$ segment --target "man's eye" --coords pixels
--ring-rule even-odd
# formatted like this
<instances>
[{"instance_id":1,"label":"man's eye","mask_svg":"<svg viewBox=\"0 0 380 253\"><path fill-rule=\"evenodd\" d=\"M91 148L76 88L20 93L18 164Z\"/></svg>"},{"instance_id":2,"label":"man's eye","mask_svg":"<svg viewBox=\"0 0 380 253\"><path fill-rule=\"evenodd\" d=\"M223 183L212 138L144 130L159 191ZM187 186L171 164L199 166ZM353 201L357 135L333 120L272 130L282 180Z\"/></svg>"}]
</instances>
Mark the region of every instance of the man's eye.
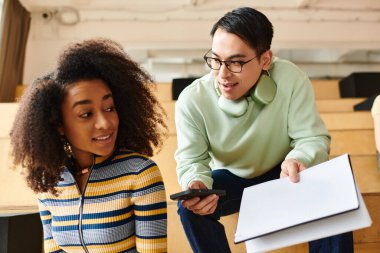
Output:
<instances>
[{"instance_id":1,"label":"man's eye","mask_svg":"<svg viewBox=\"0 0 380 253\"><path fill-rule=\"evenodd\" d=\"M242 65L241 64L241 61L229 61L229 65L238 66Z\"/></svg>"}]
</instances>

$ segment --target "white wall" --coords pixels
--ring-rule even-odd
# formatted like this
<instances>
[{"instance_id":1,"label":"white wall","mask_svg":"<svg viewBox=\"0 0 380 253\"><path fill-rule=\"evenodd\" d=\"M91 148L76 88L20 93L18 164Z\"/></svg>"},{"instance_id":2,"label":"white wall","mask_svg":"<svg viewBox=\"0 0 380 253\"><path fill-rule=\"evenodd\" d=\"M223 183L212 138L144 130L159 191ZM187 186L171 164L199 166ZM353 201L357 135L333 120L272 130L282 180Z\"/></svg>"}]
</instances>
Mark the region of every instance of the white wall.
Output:
<instances>
[{"instance_id":1,"label":"white wall","mask_svg":"<svg viewBox=\"0 0 380 253\"><path fill-rule=\"evenodd\" d=\"M155 12L147 5L147 12L111 8L107 9L85 8L79 9L80 23L71 26L63 25L54 17L48 20L42 18L42 13L47 10L53 13L59 13L59 7L51 6L46 9L28 7L33 10L31 27L27 47L24 72L24 83L28 84L35 78L53 68L59 53L67 43L79 40L96 37L105 37L113 39L124 45L126 51L130 53L133 58L141 63L155 77L158 82L170 82L173 77L199 76L207 72L202 61L203 54L209 49L211 42L209 32L213 23L227 11L232 9L231 1L224 0L221 2L230 4L216 8L216 2L212 0L198 1L204 5L192 7L181 7L161 13ZM273 23L275 31L273 47L275 53L296 63L313 77L342 77L356 71L380 71L380 13L377 8L369 9L372 0L364 0L363 5L357 5L355 0L347 0L351 7L347 9L341 9L338 4L343 2L335 0L327 7L327 1L295 1L301 5L315 4L316 9L308 8L296 9L284 6L280 8L263 8L262 10L270 19ZM22 0L22 2L34 3L34 0ZM51 5L57 2L63 2L58 0L53 2L48 1ZM86 1L96 3L100 6L100 1Z\"/></svg>"}]
</instances>

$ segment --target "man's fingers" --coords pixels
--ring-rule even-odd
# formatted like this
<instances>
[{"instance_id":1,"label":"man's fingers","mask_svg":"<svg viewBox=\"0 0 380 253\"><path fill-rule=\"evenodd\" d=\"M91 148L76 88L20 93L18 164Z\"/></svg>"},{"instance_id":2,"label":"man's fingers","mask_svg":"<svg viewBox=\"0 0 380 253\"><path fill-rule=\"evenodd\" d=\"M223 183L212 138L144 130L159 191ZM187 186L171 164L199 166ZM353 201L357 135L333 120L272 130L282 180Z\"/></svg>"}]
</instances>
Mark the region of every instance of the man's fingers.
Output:
<instances>
[{"instance_id":1,"label":"man's fingers","mask_svg":"<svg viewBox=\"0 0 380 253\"><path fill-rule=\"evenodd\" d=\"M201 200L200 202L193 206L188 210L192 210L195 213L201 215L205 215L213 213L216 208L219 197L218 196L214 194L206 197Z\"/></svg>"},{"instance_id":2,"label":"man's fingers","mask_svg":"<svg viewBox=\"0 0 380 253\"><path fill-rule=\"evenodd\" d=\"M300 178L299 173L303 170L304 170L308 168L302 163L294 159L287 159L289 160L285 160L281 165L281 171L280 176L281 178L286 177L288 176L290 181L294 183L295 183L299 182Z\"/></svg>"},{"instance_id":3,"label":"man's fingers","mask_svg":"<svg viewBox=\"0 0 380 253\"><path fill-rule=\"evenodd\" d=\"M196 211L204 210L206 206L213 202L213 201L218 199L218 196L214 194L212 195L210 195L201 199L201 201L200 201L193 206L192 207L193 210L198 210Z\"/></svg>"},{"instance_id":4,"label":"man's fingers","mask_svg":"<svg viewBox=\"0 0 380 253\"><path fill-rule=\"evenodd\" d=\"M299 181L299 174L298 174L299 172L298 167L293 165L294 166L289 166L288 168L288 172L290 181L295 183Z\"/></svg>"},{"instance_id":5,"label":"man's fingers","mask_svg":"<svg viewBox=\"0 0 380 253\"><path fill-rule=\"evenodd\" d=\"M308 168L304 165L305 164L299 163L299 164L299 171L303 171L304 170Z\"/></svg>"},{"instance_id":6,"label":"man's fingers","mask_svg":"<svg viewBox=\"0 0 380 253\"><path fill-rule=\"evenodd\" d=\"M201 181L195 180L196 181L192 181L189 185L188 187L191 189L207 189L207 188Z\"/></svg>"},{"instance_id":7,"label":"man's fingers","mask_svg":"<svg viewBox=\"0 0 380 253\"><path fill-rule=\"evenodd\" d=\"M219 197L216 195L215 195L212 200L203 207L203 209L202 209L205 214L210 214L214 212L216 208Z\"/></svg>"},{"instance_id":8,"label":"man's fingers","mask_svg":"<svg viewBox=\"0 0 380 253\"><path fill-rule=\"evenodd\" d=\"M289 177L289 179L290 181L295 183L299 181L299 170L298 163L292 160L285 160L281 166L281 172L280 177Z\"/></svg>"},{"instance_id":9,"label":"man's fingers","mask_svg":"<svg viewBox=\"0 0 380 253\"><path fill-rule=\"evenodd\" d=\"M282 170L280 174L280 178L287 177L289 176L287 172L288 171Z\"/></svg>"},{"instance_id":10,"label":"man's fingers","mask_svg":"<svg viewBox=\"0 0 380 253\"><path fill-rule=\"evenodd\" d=\"M182 205L183 207L189 209L190 211L193 207L194 206L199 202L200 202L200 198L199 197L195 197L187 200L183 200L182 203Z\"/></svg>"}]
</instances>

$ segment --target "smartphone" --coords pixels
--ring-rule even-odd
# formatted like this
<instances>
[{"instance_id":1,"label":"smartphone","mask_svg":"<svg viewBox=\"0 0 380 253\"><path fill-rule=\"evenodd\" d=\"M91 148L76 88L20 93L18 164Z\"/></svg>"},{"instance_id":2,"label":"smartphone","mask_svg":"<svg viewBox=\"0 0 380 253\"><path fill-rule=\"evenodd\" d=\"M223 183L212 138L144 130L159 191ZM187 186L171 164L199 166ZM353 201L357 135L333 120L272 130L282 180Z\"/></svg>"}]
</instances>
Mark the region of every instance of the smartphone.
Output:
<instances>
[{"instance_id":1,"label":"smartphone","mask_svg":"<svg viewBox=\"0 0 380 253\"><path fill-rule=\"evenodd\" d=\"M227 193L226 192L225 190L205 189L189 189L184 191L170 195L170 199L175 200L186 200L195 197L202 197L200 198L210 195L215 194L219 196L223 196Z\"/></svg>"}]
</instances>

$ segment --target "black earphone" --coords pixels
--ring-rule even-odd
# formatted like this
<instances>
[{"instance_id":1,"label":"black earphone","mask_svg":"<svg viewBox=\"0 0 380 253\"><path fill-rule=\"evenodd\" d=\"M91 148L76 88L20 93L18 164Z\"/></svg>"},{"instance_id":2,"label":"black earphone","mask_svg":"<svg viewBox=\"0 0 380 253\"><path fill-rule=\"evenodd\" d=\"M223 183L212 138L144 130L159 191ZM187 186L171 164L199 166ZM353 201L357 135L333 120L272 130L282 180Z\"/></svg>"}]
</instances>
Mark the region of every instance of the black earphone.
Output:
<instances>
[{"instance_id":1,"label":"black earphone","mask_svg":"<svg viewBox=\"0 0 380 253\"><path fill-rule=\"evenodd\" d=\"M277 86L272 78L270 76L268 71L267 74L262 73L259 79L250 91L250 96L254 102L260 106L264 106L272 102L276 94ZM235 117L239 117L245 114L248 108L248 101L246 97L241 98L237 100L230 100L225 98L221 93L218 86L216 78L214 84L216 91L219 96L218 103L219 108L226 113L231 116Z\"/></svg>"}]
</instances>

